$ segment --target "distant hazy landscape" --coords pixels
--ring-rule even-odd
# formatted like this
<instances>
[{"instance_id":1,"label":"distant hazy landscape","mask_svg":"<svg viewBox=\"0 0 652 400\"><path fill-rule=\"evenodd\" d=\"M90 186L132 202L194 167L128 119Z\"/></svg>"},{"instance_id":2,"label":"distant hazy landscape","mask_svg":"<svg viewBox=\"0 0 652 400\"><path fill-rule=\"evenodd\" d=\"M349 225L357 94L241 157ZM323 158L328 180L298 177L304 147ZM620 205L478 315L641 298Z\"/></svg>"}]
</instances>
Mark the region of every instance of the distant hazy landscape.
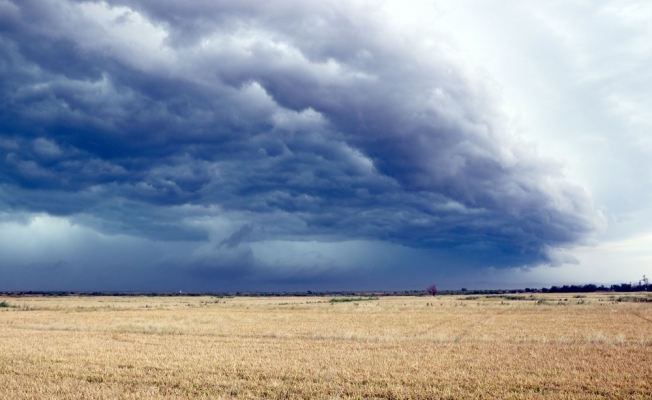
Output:
<instances>
[{"instance_id":1,"label":"distant hazy landscape","mask_svg":"<svg viewBox=\"0 0 652 400\"><path fill-rule=\"evenodd\" d=\"M650 398L652 388L652 295L640 293L541 294L384 297L165 297L40 296L4 297L0 300L0 398L16 398L422 398Z\"/></svg>"}]
</instances>

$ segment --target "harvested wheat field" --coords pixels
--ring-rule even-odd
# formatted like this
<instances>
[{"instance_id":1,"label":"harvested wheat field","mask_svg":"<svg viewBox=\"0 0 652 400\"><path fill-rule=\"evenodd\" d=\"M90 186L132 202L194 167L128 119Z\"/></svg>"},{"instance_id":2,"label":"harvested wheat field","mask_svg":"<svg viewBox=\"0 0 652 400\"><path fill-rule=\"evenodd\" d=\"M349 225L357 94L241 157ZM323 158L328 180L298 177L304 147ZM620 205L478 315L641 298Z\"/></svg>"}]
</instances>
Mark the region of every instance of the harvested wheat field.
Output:
<instances>
[{"instance_id":1,"label":"harvested wheat field","mask_svg":"<svg viewBox=\"0 0 652 400\"><path fill-rule=\"evenodd\" d=\"M38 399L107 398L377 398L454 399L477 398L652 398L652 303L637 301L651 299L645 294L536 295L501 296L382 297L376 300L333 302L324 297L248 298L180 297L21 297L0 299L0 398Z\"/></svg>"}]
</instances>

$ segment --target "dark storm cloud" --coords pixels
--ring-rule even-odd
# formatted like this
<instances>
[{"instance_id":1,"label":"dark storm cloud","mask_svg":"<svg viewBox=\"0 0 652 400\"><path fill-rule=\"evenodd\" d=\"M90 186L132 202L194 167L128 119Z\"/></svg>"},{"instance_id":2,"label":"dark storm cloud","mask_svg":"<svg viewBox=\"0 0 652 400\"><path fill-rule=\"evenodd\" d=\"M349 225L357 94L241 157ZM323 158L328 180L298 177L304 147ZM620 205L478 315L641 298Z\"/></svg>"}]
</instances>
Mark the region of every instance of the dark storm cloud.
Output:
<instances>
[{"instance_id":1,"label":"dark storm cloud","mask_svg":"<svg viewBox=\"0 0 652 400\"><path fill-rule=\"evenodd\" d=\"M254 228L260 227L257 239L318 240L370 239L394 242L413 247L448 249L475 259L491 258L494 266L515 266L549 261L548 249L580 243L601 227L602 219L584 188L563 178L558 166L543 159L509 133L490 84L456 60L443 45L428 44L416 36L390 30L385 17L367 5L347 5L342 2L243 2L111 1L107 3L0 0L0 207L7 211L29 211L71 216L75 221L107 233L123 233L165 240L207 240L207 231L186 221L204 216L234 216L241 227L219 243L218 252L190 269L199 274L214 274L215 259L227 260L230 265L251 266L271 272L272 266L261 267L249 252L237 249ZM143 32L129 37L117 32L126 26Z\"/></svg>"}]
</instances>

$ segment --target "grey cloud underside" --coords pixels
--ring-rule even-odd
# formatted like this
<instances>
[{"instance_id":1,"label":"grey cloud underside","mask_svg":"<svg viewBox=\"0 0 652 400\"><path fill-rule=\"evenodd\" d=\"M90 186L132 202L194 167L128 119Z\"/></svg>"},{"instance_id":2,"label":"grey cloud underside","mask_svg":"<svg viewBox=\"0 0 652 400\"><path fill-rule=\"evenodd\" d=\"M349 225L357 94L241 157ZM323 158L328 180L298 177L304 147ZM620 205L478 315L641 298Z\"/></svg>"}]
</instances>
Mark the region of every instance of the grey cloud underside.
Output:
<instances>
[{"instance_id":1,"label":"grey cloud underside","mask_svg":"<svg viewBox=\"0 0 652 400\"><path fill-rule=\"evenodd\" d=\"M493 265L513 266L547 261L546 249L580 243L600 228L602 221L584 188L563 178L557 165L546 161L510 135L491 86L450 56L443 45L424 44L386 29L384 17L371 8L324 1L317 5L291 2L197 2L190 5L174 1L109 1L110 6L129 6L112 24L132 23L137 12L168 35L155 52L130 50L128 41L110 36L80 11L78 1L0 1L0 205L7 210L41 211L68 216L107 232L132 234L166 240L207 240L207 231L186 221L204 216L230 215L260 229L255 239L365 239L389 241L409 246L482 252L497 257ZM236 248L249 232L223 239L224 248Z\"/></svg>"}]
</instances>

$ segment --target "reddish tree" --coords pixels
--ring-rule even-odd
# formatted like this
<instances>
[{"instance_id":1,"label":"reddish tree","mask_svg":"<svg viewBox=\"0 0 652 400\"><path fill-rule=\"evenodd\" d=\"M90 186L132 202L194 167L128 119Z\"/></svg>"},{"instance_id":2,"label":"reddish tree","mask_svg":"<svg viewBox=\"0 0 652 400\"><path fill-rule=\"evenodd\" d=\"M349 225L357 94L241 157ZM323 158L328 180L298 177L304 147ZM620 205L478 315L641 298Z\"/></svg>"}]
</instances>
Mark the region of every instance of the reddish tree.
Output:
<instances>
[{"instance_id":1,"label":"reddish tree","mask_svg":"<svg viewBox=\"0 0 652 400\"><path fill-rule=\"evenodd\" d=\"M432 284L432 285L426 288L427 293L428 293L433 296L436 296L438 292L437 286L434 284Z\"/></svg>"}]
</instances>

